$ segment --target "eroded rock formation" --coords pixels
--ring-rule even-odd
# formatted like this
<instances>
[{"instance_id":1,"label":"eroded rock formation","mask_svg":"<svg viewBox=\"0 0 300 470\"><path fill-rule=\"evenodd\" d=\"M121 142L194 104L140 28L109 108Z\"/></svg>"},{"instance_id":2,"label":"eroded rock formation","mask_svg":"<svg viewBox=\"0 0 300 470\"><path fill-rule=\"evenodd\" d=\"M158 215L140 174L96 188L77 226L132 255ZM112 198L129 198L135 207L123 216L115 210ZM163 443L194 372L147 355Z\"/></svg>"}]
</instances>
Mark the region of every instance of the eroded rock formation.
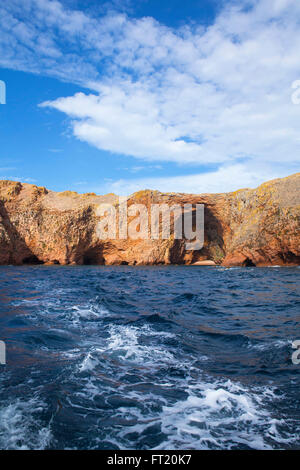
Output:
<instances>
[{"instance_id":1,"label":"eroded rock formation","mask_svg":"<svg viewBox=\"0 0 300 470\"><path fill-rule=\"evenodd\" d=\"M207 260L226 266L300 265L300 172L287 178L277 179L263 184L256 189L242 189L233 193L199 195L172 193L162 193L155 191L142 191L131 195L127 204L138 203L146 204L149 209L151 204L172 204L201 203L205 204L205 240L203 248L198 251L186 251L184 240L175 240L172 234L168 240L115 239L99 240L96 229L99 219L96 211L100 203L107 203L118 206L118 197L112 194L103 196L98 196L92 193L80 194L68 191L61 193L49 191L43 187L9 181L0 181L0 264L35 264L39 263L58 264L192 264Z\"/></svg>"}]
</instances>

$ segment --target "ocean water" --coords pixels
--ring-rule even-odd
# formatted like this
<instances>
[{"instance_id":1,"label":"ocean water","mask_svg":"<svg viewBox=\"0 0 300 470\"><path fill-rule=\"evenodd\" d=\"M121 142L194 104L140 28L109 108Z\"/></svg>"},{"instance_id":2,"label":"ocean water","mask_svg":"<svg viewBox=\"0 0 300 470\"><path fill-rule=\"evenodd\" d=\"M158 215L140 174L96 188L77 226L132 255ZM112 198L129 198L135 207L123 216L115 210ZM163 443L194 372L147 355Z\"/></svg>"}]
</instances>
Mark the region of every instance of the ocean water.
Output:
<instances>
[{"instance_id":1,"label":"ocean water","mask_svg":"<svg viewBox=\"0 0 300 470\"><path fill-rule=\"evenodd\" d=\"M300 449L299 366L292 363L292 341L300 338L300 268L239 268L170 266L156 267L50 266L0 267L0 339L7 343L7 365L0 365L0 449Z\"/></svg>"}]
</instances>

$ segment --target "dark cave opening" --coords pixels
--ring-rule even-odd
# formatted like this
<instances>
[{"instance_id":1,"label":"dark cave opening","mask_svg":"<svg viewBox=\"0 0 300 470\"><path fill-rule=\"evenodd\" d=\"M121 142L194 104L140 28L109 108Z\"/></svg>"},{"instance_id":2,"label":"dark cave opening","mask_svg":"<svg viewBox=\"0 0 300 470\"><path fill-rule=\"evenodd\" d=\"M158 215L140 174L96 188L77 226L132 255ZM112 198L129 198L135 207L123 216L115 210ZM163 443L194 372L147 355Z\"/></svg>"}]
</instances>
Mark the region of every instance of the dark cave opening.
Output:
<instances>
[{"instance_id":1,"label":"dark cave opening","mask_svg":"<svg viewBox=\"0 0 300 470\"><path fill-rule=\"evenodd\" d=\"M39 260L37 256L33 255L30 255L22 260L22 263L28 265L37 265L44 264L43 261Z\"/></svg>"},{"instance_id":2,"label":"dark cave opening","mask_svg":"<svg viewBox=\"0 0 300 470\"><path fill-rule=\"evenodd\" d=\"M92 256L88 255L84 255L83 260L83 264L86 265L92 265L97 264L96 260Z\"/></svg>"},{"instance_id":3,"label":"dark cave opening","mask_svg":"<svg viewBox=\"0 0 300 470\"><path fill-rule=\"evenodd\" d=\"M293 265L300 265L300 256L295 255L295 254L290 251L287 252L283 254L285 255L281 256L285 263Z\"/></svg>"},{"instance_id":4,"label":"dark cave opening","mask_svg":"<svg viewBox=\"0 0 300 470\"><path fill-rule=\"evenodd\" d=\"M102 250L99 248L92 248L88 250L83 254L82 263L85 265L102 265L104 260L103 259Z\"/></svg>"},{"instance_id":5,"label":"dark cave opening","mask_svg":"<svg viewBox=\"0 0 300 470\"><path fill-rule=\"evenodd\" d=\"M248 258L244 261L243 266L246 267L254 267L256 266L252 261L250 258Z\"/></svg>"}]
</instances>

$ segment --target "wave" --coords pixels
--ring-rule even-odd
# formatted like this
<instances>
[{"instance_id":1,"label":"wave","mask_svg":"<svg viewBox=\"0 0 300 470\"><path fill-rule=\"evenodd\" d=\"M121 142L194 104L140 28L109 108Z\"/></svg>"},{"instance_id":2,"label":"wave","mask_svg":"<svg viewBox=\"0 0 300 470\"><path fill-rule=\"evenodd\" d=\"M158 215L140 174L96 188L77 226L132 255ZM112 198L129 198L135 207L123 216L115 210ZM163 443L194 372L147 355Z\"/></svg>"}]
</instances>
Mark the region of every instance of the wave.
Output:
<instances>
[{"instance_id":1,"label":"wave","mask_svg":"<svg viewBox=\"0 0 300 470\"><path fill-rule=\"evenodd\" d=\"M107 355L116 360L123 362L128 362L138 364L143 364L149 366L157 367L161 364L170 364L178 362L173 353L164 348L160 345L156 346L152 343L148 345L140 342L147 337L155 337L162 340L168 338L175 338L175 335L171 333L153 330L147 325L140 327L121 325L110 325L108 329L108 337L102 347L93 348L87 353L79 367L80 371L93 370L101 361L101 357L105 354L107 360Z\"/></svg>"},{"instance_id":2,"label":"wave","mask_svg":"<svg viewBox=\"0 0 300 470\"><path fill-rule=\"evenodd\" d=\"M17 399L5 406L2 405L0 409L0 448L4 450L31 450L29 449L42 450L48 448L52 439L51 426L52 418L47 425L44 425L40 415L47 410L47 405L36 397L26 400Z\"/></svg>"}]
</instances>

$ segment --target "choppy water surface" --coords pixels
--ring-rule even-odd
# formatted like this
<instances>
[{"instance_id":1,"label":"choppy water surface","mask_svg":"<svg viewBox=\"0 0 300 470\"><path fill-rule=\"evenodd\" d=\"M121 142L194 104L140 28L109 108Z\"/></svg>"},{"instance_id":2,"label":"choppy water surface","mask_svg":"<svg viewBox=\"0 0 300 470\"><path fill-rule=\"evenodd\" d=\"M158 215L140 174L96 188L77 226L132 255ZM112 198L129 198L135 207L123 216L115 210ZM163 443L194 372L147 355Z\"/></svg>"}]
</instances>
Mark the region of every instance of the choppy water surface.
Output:
<instances>
[{"instance_id":1,"label":"choppy water surface","mask_svg":"<svg viewBox=\"0 0 300 470\"><path fill-rule=\"evenodd\" d=\"M251 268L235 269L192 267L59 267L0 267L0 338L7 343L7 366L0 366L0 449L7 449L236 449L300 448L299 366L292 364L292 341L300 338L300 268Z\"/></svg>"}]
</instances>

